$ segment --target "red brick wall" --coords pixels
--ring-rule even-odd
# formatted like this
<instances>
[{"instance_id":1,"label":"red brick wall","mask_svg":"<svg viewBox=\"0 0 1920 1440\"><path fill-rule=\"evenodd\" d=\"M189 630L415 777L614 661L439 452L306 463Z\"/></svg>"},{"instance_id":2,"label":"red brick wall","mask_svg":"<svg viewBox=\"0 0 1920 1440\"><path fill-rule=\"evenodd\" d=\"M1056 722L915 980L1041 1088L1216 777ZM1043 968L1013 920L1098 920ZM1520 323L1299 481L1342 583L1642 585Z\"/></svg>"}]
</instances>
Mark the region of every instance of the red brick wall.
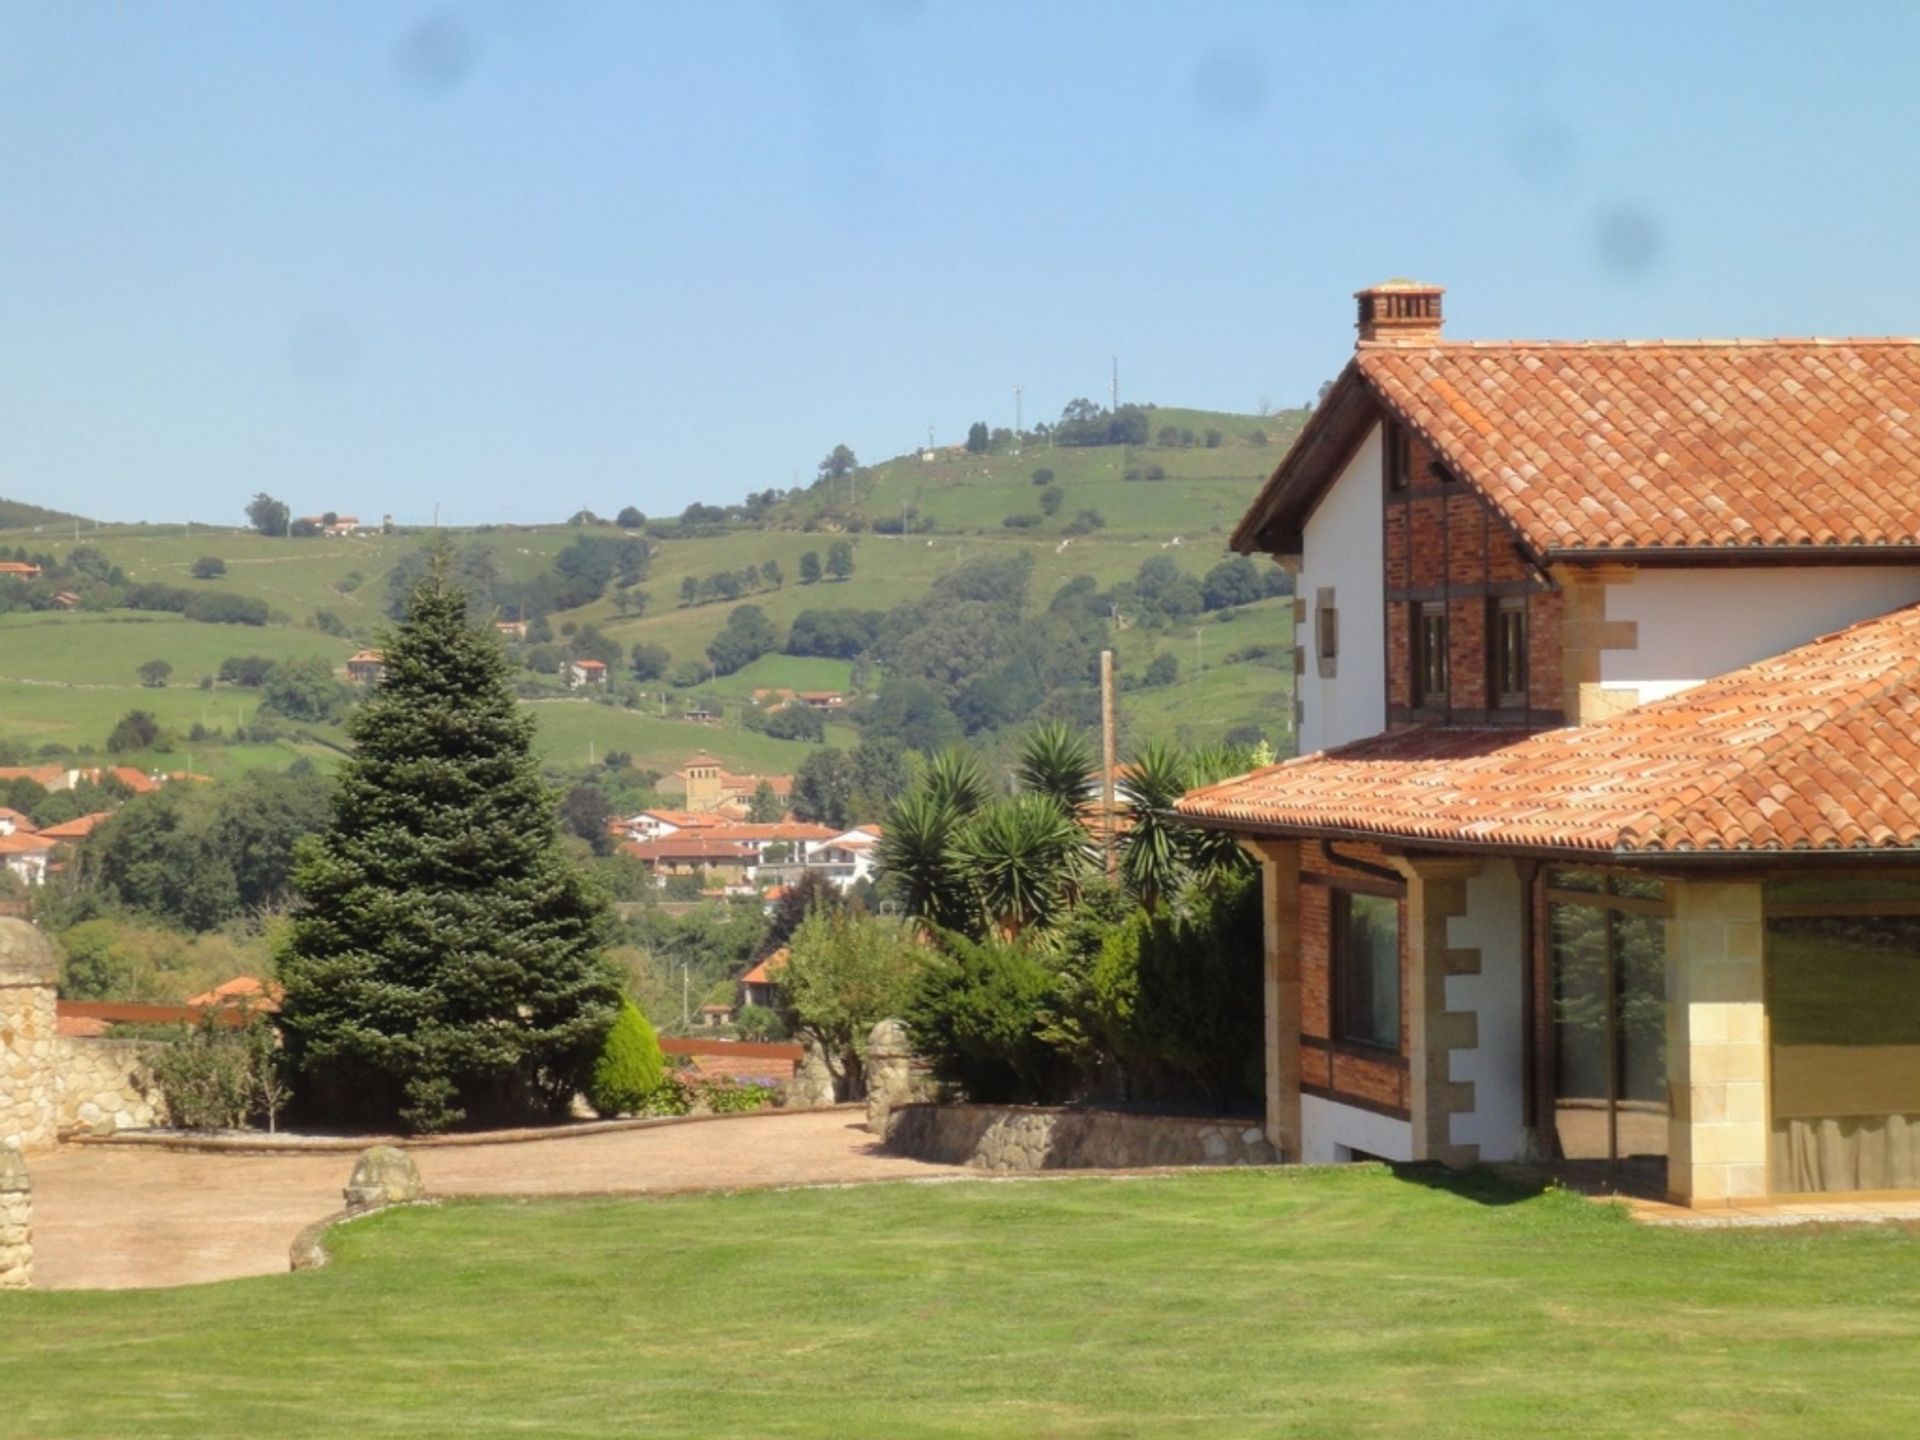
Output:
<instances>
[{"instance_id":1,"label":"red brick wall","mask_svg":"<svg viewBox=\"0 0 1920 1440\"><path fill-rule=\"evenodd\" d=\"M1379 878L1329 860L1316 842L1302 842L1302 884L1300 901L1302 1084L1333 1099L1356 1101L1371 1108L1404 1112L1408 1104L1406 1065L1353 1049L1343 1049L1332 1039L1331 988L1331 921L1333 888L1326 881L1343 877L1379 884ZM1400 931L1403 998L1400 1054L1408 1053L1410 1018L1404 999L1409 947L1403 902ZM1385 855L1375 846L1343 843L1336 847L1341 857L1384 866Z\"/></svg>"},{"instance_id":2,"label":"red brick wall","mask_svg":"<svg viewBox=\"0 0 1920 1440\"><path fill-rule=\"evenodd\" d=\"M1511 530L1475 492L1435 471L1436 454L1417 436L1411 436L1408 488L1386 494L1383 542L1387 596L1387 702L1390 730L1420 723L1512 723L1538 728L1561 723L1560 605L1558 596L1520 553ZM1528 603L1530 709L1525 712L1488 709L1488 609L1497 597L1525 593ZM1439 601L1448 607L1449 695L1445 710L1415 710L1411 670L1411 628L1418 604Z\"/></svg>"}]
</instances>

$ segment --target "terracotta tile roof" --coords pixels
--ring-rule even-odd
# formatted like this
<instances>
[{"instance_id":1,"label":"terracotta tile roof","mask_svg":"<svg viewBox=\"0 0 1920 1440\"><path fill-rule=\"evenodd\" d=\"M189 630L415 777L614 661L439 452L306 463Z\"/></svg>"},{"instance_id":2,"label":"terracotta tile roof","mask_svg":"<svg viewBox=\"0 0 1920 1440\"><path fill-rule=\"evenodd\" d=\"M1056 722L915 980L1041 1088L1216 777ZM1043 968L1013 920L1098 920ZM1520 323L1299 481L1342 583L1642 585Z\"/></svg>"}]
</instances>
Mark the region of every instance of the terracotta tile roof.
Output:
<instances>
[{"instance_id":1,"label":"terracotta tile roof","mask_svg":"<svg viewBox=\"0 0 1920 1440\"><path fill-rule=\"evenodd\" d=\"M84 838L103 821L111 817L112 812L104 811L84 815L60 824L48 827L39 833L48 840L70 840Z\"/></svg>"},{"instance_id":2,"label":"terracotta tile roof","mask_svg":"<svg viewBox=\"0 0 1920 1440\"><path fill-rule=\"evenodd\" d=\"M1419 729L1381 736L1274 766L1191 792L1178 803L1180 813L1231 829L1375 835L1417 842L1645 854L1688 852L1891 850L1920 848L1920 605L1893 612L1600 723L1527 735L1487 728Z\"/></svg>"},{"instance_id":3,"label":"terracotta tile roof","mask_svg":"<svg viewBox=\"0 0 1920 1440\"><path fill-rule=\"evenodd\" d=\"M284 994L283 988L276 982L262 980L254 976L241 975L219 985L208 991L188 998L185 1004L191 1007L243 1006L264 1011L277 1011Z\"/></svg>"},{"instance_id":4,"label":"terracotta tile roof","mask_svg":"<svg viewBox=\"0 0 1920 1440\"><path fill-rule=\"evenodd\" d=\"M56 841L37 834L26 832L17 832L0 836L0 854L43 854L51 852L55 847Z\"/></svg>"},{"instance_id":5,"label":"terracotta tile roof","mask_svg":"<svg viewBox=\"0 0 1920 1440\"><path fill-rule=\"evenodd\" d=\"M67 768L61 764L35 766L14 766L0 767L0 781L9 781L17 779L30 779L48 789L63 781L67 773Z\"/></svg>"},{"instance_id":6,"label":"terracotta tile roof","mask_svg":"<svg viewBox=\"0 0 1920 1440\"><path fill-rule=\"evenodd\" d=\"M710 827L708 833L712 838L759 842L802 841L824 841L832 839L840 833L827 826L807 822L788 821L767 823L724 822Z\"/></svg>"},{"instance_id":7,"label":"terracotta tile roof","mask_svg":"<svg viewBox=\"0 0 1920 1440\"><path fill-rule=\"evenodd\" d=\"M741 976L739 984L780 984L778 972L784 970L790 953L788 947L781 947Z\"/></svg>"},{"instance_id":8,"label":"terracotta tile roof","mask_svg":"<svg viewBox=\"0 0 1920 1440\"><path fill-rule=\"evenodd\" d=\"M1909 339L1739 341L1362 343L1316 420L1279 467L1234 538L1243 549L1277 512L1299 522L1326 482L1338 448L1319 443L1321 429L1359 422L1352 391L1367 388L1429 441L1455 474L1486 497L1539 557L1596 550L1765 549L1920 546L1920 341Z\"/></svg>"},{"instance_id":9,"label":"terracotta tile roof","mask_svg":"<svg viewBox=\"0 0 1920 1440\"><path fill-rule=\"evenodd\" d=\"M33 831L35 827L29 816L6 807L0 807L0 823L10 823L16 830Z\"/></svg>"},{"instance_id":10,"label":"terracotta tile roof","mask_svg":"<svg viewBox=\"0 0 1920 1440\"><path fill-rule=\"evenodd\" d=\"M56 1014L56 1032L59 1036L77 1038L96 1038L106 1035L111 1027L111 1022L95 1017Z\"/></svg>"}]
</instances>

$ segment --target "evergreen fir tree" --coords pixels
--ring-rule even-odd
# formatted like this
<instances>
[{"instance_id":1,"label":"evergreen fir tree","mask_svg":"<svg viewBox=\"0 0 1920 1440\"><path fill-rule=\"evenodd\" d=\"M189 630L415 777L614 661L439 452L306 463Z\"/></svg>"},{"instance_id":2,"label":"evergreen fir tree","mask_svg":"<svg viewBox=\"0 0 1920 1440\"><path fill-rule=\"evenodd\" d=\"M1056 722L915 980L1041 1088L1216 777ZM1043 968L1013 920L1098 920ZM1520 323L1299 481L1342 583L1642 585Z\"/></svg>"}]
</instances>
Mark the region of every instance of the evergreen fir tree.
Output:
<instances>
[{"instance_id":1,"label":"evergreen fir tree","mask_svg":"<svg viewBox=\"0 0 1920 1440\"><path fill-rule=\"evenodd\" d=\"M534 720L517 705L497 638L469 623L465 596L438 564L414 592L405 622L385 645L385 681L347 722L356 751L341 770L330 828L304 845L294 877L300 903L278 962L286 994L281 1019L308 1110L329 1118L393 1123L427 1131L563 1110L589 1071L620 1003L619 981L605 953L607 905L559 849L554 801L531 754Z\"/></svg>"}]
</instances>

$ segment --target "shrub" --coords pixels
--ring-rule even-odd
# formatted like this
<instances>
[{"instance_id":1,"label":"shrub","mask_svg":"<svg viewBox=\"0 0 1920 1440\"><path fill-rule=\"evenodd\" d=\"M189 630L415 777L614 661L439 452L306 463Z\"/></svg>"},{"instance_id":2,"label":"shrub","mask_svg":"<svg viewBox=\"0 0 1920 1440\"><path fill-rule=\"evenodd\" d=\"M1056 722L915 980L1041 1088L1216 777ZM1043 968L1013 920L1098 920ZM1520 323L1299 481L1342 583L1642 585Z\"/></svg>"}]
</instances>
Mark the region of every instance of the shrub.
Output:
<instances>
[{"instance_id":1,"label":"shrub","mask_svg":"<svg viewBox=\"0 0 1920 1440\"><path fill-rule=\"evenodd\" d=\"M748 1005L741 1008L735 1019L735 1028L742 1039L753 1041L777 1041L787 1039L787 1028L778 1012L768 1008L755 1005Z\"/></svg>"},{"instance_id":2,"label":"shrub","mask_svg":"<svg viewBox=\"0 0 1920 1440\"><path fill-rule=\"evenodd\" d=\"M1002 522L1003 527L1010 528L1031 528L1041 523L1041 514L1029 512L1005 516Z\"/></svg>"},{"instance_id":3,"label":"shrub","mask_svg":"<svg viewBox=\"0 0 1920 1440\"><path fill-rule=\"evenodd\" d=\"M223 559L213 556L203 556L196 560L191 568L191 574L198 579L213 579L223 577L227 572L227 566Z\"/></svg>"},{"instance_id":4,"label":"shrub","mask_svg":"<svg viewBox=\"0 0 1920 1440\"><path fill-rule=\"evenodd\" d=\"M204 1131L243 1128L257 1111L265 1114L271 1126L285 1097L281 1057L268 1022L257 1018L244 1027L225 1026L206 1013L201 1022L158 1051L151 1066L171 1124L179 1128Z\"/></svg>"},{"instance_id":5,"label":"shrub","mask_svg":"<svg viewBox=\"0 0 1920 1440\"><path fill-rule=\"evenodd\" d=\"M1031 483L1036 486L1048 486L1052 484L1055 478L1055 473L1051 468L1042 467L1034 470L1031 475Z\"/></svg>"},{"instance_id":6,"label":"shrub","mask_svg":"<svg viewBox=\"0 0 1920 1440\"><path fill-rule=\"evenodd\" d=\"M942 936L943 951L925 968L904 1010L904 1018L940 1080L957 1086L972 1100L986 1102L1049 1100L1061 1087L1060 1063L1041 1035L1054 981L1030 945L1016 941L974 941L947 931Z\"/></svg>"},{"instance_id":7,"label":"shrub","mask_svg":"<svg viewBox=\"0 0 1920 1440\"><path fill-rule=\"evenodd\" d=\"M1064 492L1057 486L1049 486L1040 493L1040 506L1043 513L1049 516L1056 514L1060 509L1063 502Z\"/></svg>"},{"instance_id":8,"label":"shrub","mask_svg":"<svg viewBox=\"0 0 1920 1440\"><path fill-rule=\"evenodd\" d=\"M1105 526L1106 522L1103 514L1096 509L1087 508L1079 511L1064 529L1063 533L1074 536L1085 535Z\"/></svg>"},{"instance_id":9,"label":"shrub","mask_svg":"<svg viewBox=\"0 0 1920 1440\"><path fill-rule=\"evenodd\" d=\"M587 1095L590 1104L602 1116L641 1112L663 1081L664 1059L655 1031L637 1005L629 998L624 998L591 1073Z\"/></svg>"}]
</instances>

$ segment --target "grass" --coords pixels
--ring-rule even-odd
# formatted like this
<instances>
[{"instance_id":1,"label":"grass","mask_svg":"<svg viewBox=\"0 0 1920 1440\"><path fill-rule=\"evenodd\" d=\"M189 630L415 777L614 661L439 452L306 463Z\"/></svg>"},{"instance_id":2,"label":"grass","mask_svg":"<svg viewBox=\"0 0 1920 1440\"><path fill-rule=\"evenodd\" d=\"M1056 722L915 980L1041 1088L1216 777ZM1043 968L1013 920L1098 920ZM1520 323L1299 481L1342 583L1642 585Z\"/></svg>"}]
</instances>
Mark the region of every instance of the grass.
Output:
<instances>
[{"instance_id":1,"label":"grass","mask_svg":"<svg viewBox=\"0 0 1920 1440\"><path fill-rule=\"evenodd\" d=\"M536 749L554 768L577 769L613 750L630 752L637 766L670 773L703 748L734 772L761 774L791 774L814 747L807 743L781 740L739 728L737 717L729 715L718 725L699 724L609 705L572 700L535 701L530 707L537 717ZM858 742L851 727L829 726L826 743L850 746Z\"/></svg>"},{"instance_id":2,"label":"grass","mask_svg":"<svg viewBox=\"0 0 1920 1440\"><path fill-rule=\"evenodd\" d=\"M471 1202L382 1214L334 1232L336 1264L318 1272L157 1292L0 1294L0 1410L7 1433L34 1436L535 1435L693 1437L985 1436L1582 1437L1899 1435L1920 1426L1920 1248L1897 1230L1688 1233L1635 1227L1618 1212L1557 1192L1535 1195L1475 1179L1442 1188L1361 1166L1340 1171L1227 1171L1174 1178L867 1187L630 1201Z\"/></svg>"}]
</instances>

